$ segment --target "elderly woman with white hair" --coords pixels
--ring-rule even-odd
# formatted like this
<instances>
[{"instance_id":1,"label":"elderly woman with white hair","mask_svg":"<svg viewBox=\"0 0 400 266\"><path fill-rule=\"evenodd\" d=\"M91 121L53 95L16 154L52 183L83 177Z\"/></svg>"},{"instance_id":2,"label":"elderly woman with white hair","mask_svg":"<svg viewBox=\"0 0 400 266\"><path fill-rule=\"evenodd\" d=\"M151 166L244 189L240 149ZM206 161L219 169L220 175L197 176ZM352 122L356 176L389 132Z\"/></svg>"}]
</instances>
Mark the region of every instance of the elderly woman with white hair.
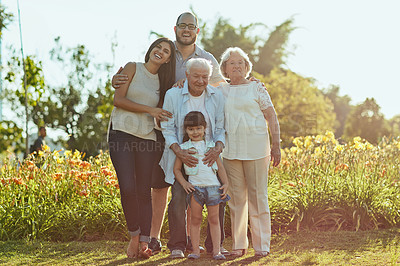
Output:
<instances>
[{"instance_id":1,"label":"elderly woman with white hair","mask_svg":"<svg viewBox=\"0 0 400 266\"><path fill-rule=\"evenodd\" d=\"M220 65L221 73L231 83L219 85L226 99L224 108L225 116L226 144L222 154L224 166L227 172L230 185L228 193L231 197L229 203L231 218L233 245L232 255L237 256L245 255L248 248L247 228L249 217L251 230L252 243L256 256L268 256L270 249L271 227L267 188L268 184L268 172L270 161L273 160L273 166L277 166L280 162L281 157L280 150L280 130L277 116L269 95L262 83L253 81L247 79L252 68L252 64L244 51L237 47L230 47L223 53ZM271 134L272 144L269 139L268 126Z\"/></svg>"}]
</instances>

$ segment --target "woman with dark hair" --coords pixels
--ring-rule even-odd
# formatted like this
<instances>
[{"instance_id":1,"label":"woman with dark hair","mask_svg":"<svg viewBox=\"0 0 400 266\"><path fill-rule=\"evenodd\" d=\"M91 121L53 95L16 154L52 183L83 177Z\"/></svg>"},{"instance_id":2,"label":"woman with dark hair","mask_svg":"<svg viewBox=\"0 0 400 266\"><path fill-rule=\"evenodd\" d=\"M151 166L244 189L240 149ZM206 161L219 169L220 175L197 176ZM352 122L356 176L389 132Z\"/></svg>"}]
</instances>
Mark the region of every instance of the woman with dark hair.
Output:
<instances>
[{"instance_id":1,"label":"woman with dark hair","mask_svg":"<svg viewBox=\"0 0 400 266\"><path fill-rule=\"evenodd\" d=\"M121 72L128 76L128 82L115 91L114 100L114 108L111 115L108 137L110 156L116 172L120 189L121 201L131 239L127 249L127 256L131 258L141 257L148 258L151 254L151 250L147 247L150 240L150 231L152 215L151 192L151 178L156 153L156 144L155 121L163 121L171 117L171 113L161 108L165 93L175 83L175 48L173 42L166 38L160 38L152 43L145 56L145 63L137 62L129 62Z\"/></svg>"}]
</instances>

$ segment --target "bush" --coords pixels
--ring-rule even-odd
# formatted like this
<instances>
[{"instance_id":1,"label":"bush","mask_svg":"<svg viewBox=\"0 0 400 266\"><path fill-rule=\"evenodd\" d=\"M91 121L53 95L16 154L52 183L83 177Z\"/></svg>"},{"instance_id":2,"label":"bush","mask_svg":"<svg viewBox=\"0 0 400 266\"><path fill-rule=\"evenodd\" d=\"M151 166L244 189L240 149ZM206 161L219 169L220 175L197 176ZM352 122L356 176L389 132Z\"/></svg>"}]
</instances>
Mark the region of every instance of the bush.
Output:
<instances>
[{"instance_id":1,"label":"bush","mask_svg":"<svg viewBox=\"0 0 400 266\"><path fill-rule=\"evenodd\" d=\"M341 229L360 230L400 226L400 139L383 140L379 145L374 146L358 137L341 146L330 131L324 135L300 137L293 139L294 146L283 150L281 165L275 168L270 167L269 184L269 200L273 231L310 229L319 230L337 230ZM83 160L84 155L78 151L52 152L47 148L21 162L11 155L4 159L1 169L0 186L0 240L23 239L41 239L57 241L94 239L95 238L127 238L125 221L120 201L118 183L108 153L102 153L97 156ZM163 225L162 237L168 237L167 217ZM224 226L230 235L230 223L228 215Z\"/></svg>"}]
</instances>

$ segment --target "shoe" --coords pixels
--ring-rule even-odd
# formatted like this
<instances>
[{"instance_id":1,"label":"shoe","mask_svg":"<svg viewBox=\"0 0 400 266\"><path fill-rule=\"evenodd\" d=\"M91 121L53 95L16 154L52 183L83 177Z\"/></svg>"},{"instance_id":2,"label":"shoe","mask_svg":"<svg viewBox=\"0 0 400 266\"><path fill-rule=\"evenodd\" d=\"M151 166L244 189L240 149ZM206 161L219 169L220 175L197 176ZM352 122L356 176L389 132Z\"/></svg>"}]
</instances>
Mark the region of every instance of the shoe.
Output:
<instances>
[{"instance_id":1,"label":"shoe","mask_svg":"<svg viewBox=\"0 0 400 266\"><path fill-rule=\"evenodd\" d=\"M256 257L265 257L269 255L269 252L265 251L256 251L255 254Z\"/></svg>"},{"instance_id":2,"label":"shoe","mask_svg":"<svg viewBox=\"0 0 400 266\"><path fill-rule=\"evenodd\" d=\"M235 250L232 250L232 252L230 252L230 255L234 257L240 257L246 254L247 253L247 249L239 249Z\"/></svg>"},{"instance_id":3,"label":"shoe","mask_svg":"<svg viewBox=\"0 0 400 266\"><path fill-rule=\"evenodd\" d=\"M185 257L183 251L178 249L176 250L172 250L171 255L170 253L170 258L174 259L177 258L183 258Z\"/></svg>"},{"instance_id":4,"label":"shoe","mask_svg":"<svg viewBox=\"0 0 400 266\"><path fill-rule=\"evenodd\" d=\"M188 255L188 259L192 259L195 260L201 258L199 257L201 256L196 254L192 253Z\"/></svg>"},{"instance_id":5,"label":"shoe","mask_svg":"<svg viewBox=\"0 0 400 266\"><path fill-rule=\"evenodd\" d=\"M186 248L186 252L189 253L193 252L193 249L190 237L188 237L188 240ZM205 251L204 247L200 246L199 245L200 253L204 253Z\"/></svg>"},{"instance_id":6,"label":"shoe","mask_svg":"<svg viewBox=\"0 0 400 266\"><path fill-rule=\"evenodd\" d=\"M219 254L213 256L213 259L216 260L226 260L226 258L223 254L219 253Z\"/></svg>"},{"instance_id":7,"label":"shoe","mask_svg":"<svg viewBox=\"0 0 400 266\"><path fill-rule=\"evenodd\" d=\"M222 254L226 256L229 256L231 253L227 250L221 245L220 248L221 255Z\"/></svg>"},{"instance_id":8,"label":"shoe","mask_svg":"<svg viewBox=\"0 0 400 266\"><path fill-rule=\"evenodd\" d=\"M159 253L162 249L162 246L161 241L156 238L153 238L152 236L150 243L148 245L149 249L151 249L152 253L155 254Z\"/></svg>"},{"instance_id":9,"label":"shoe","mask_svg":"<svg viewBox=\"0 0 400 266\"><path fill-rule=\"evenodd\" d=\"M220 253L226 256L228 256L232 254L221 245L220 248ZM207 254L211 254L214 252L211 250L207 250Z\"/></svg>"},{"instance_id":10,"label":"shoe","mask_svg":"<svg viewBox=\"0 0 400 266\"><path fill-rule=\"evenodd\" d=\"M204 253L205 252L205 248L201 246L199 246L200 253Z\"/></svg>"}]
</instances>

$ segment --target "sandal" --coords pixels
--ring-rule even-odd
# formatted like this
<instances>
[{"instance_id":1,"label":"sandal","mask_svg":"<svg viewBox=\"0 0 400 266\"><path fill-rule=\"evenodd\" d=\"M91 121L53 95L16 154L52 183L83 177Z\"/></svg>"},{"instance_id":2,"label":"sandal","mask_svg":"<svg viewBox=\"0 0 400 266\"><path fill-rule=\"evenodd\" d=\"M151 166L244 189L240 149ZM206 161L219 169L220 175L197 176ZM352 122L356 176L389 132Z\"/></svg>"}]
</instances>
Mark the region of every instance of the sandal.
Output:
<instances>
[{"instance_id":1,"label":"sandal","mask_svg":"<svg viewBox=\"0 0 400 266\"><path fill-rule=\"evenodd\" d=\"M265 257L269 255L269 252L265 251L256 251L255 254L256 257Z\"/></svg>"},{"instance_id":2,"label":"sandal","mask_svg":"<svg viewBox=\"0 0 400 266\"><path fill-rule=\"evenodd\" d=\"M145 246L143 247L139 250L138 258L141 258L146 259L150 258L151 255L152 257L152 252L150 248L149 250L149 248Z\"/></svg>"},{"instance_id":3,"label":"sandal","mask_svg":"<svg viewBox=\"0 0 400 266\"><path fill-rule=\"evenodd\" d=\"M213 256L213 259L216 260L226 260L226 258L223 254L219 253L219 254Z\"/></svg>"},{"instance_id":4,"label":"sandal","mask_svg":"<svg viewBox=\"0 0 400 266\"><path fill-rule=\"evenodd\" d=\"M230 254L231 256L236 257L240 257L246 254L247 254L247 249L235 249L237 250L232 250L232 252Z\"/></svg>"},{"instance_id":5,"label":"sandal","mask_svg":"<svg viewBox=\"0 0 400 266\"><path fill-rule=\"evenodd\" d=\"M187 258L190 259L191 259L195 260L200 258L200 255L192 253L190 254L189 254Z\"/></svg>"}]
</instances>

